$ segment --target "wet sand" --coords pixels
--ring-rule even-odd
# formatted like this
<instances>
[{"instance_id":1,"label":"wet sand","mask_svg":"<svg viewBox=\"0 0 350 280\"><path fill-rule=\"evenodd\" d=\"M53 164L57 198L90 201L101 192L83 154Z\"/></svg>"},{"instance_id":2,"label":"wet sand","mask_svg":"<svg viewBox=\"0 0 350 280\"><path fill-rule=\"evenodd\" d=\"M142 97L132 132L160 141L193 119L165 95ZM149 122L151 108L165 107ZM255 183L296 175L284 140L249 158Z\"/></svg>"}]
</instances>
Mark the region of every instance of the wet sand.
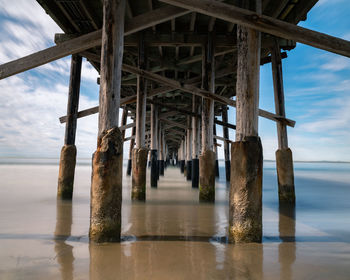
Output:
<instances>
[{"instance_id":1,"label":"wet sand","mask_svg":"<svg viewBox=\"0 0 350 280\"><path fill-rule=\"evenodd\" d=\"M56 202L56 193L58 165L12 165L0 164L0 279L350 279L350 164L331 164L295 163L297 205L295 209L278 204L276 177L274 163L266 162L264 170L263 212L264 235L262 244L233 245L226 242L228 206L228 190L221 167L221 178L217 182L215 204L198 203L198 190L194 190L177 168L168 167L156 190L147 187L147 203L130 202L131 177L124 176L122 230L123 242L119 244L92 245L88 242L90 175L90 166L78 165L76 171L76 177L73 202Z\"/></svg>"}]
</instances>

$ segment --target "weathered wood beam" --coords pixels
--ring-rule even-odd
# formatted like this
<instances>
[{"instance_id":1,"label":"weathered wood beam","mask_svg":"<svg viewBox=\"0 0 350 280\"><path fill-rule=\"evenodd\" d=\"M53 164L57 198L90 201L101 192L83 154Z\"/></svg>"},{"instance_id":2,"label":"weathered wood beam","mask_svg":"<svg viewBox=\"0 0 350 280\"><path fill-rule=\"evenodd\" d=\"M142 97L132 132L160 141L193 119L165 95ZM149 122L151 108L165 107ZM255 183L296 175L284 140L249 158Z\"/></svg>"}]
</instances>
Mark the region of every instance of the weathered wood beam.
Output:
<instances>
[{"instance_id":1,"label":"weathered wood beam","mask_svg":"<svg viewBox=\"0 0 350 280\"><path fill-rule=\"evenodd\" d=\"M164 46L165 47L199 47L205 43L205 35L201 34L197 34L193 32L186 33L173 31L171 34L157 33L152 32L145 35L145 39L147 43L147 46L152 47ZM236 42L236 38L232 35L216 35L215 40L217 43L217 47L235 47ZM136 36L128 36L125 40L125 47L133 47L137 46L137 40Z\"/></svg>"},{"instance_id":2,"label":"weathered wood beam","mask_svg":"<svg viewBox=\"0 0 350 280\"><path fill-rule=\"evenodd\" d=\"M215 139L225 142L229 143L233 143L235 141L231 141L230 139L223 137L215 135L214 134L214 139Z\"/></svg>"},{"instance_id":3,"label":"weathered wood beam","mask_svg":"<svg viewBox=\"0 0 350 280\"><path fill-rule=\"evenodd\" d=\"M196 87L188 84L184 84L178 81L164 77L154 73L144 70L138 68L130 65L123 64L123 71L133 73L154 81L174 88L175 89L181 90L185 92L206 98L208 98L221 103L226 104L233 106L233 100L222 96L219 96L210 92Z\"/></svg>"},{"instance_id":4,"label":"weathered wood beam","mask_svg":"<svg viewBox=\"0 0 350 280\"><path fill-rule=\"evenodd\" d=\"M331 52L348 57L350 57L350 42L345 40L322 33L298 26L270 17L262 15L250 10L239 8L235 6L210 0L159 0L162 2L214 17L250 28L276 36L292 40Z\"/></svg>"},{"instance_id":5,"label":"weathered wood beam","mask_svg":"<svg viewBox=\"0 0 350 280\"><path fill-rule=\"evenodd\" d=\"M0 80L13 75L26 71L72 54L78 53L91 48L101 46L102 30L98 30L64 42L60 44L10 62L0 65ZM157 24L159 24L180 16L190 13L190 11L171 6L166 6L153 10L152 11L135 17L130 21L125 24L124 37Z\"/></svg>"},{"instance_id":6,"label":"weathered wood beam","mask_svg":"<svg viewBox=\"0 0 350 280\"><path fill-rule=\"evenodd\" d=\"M181 83L181 82L167 78L151 72L139 69L136 67L124 64L123 65L123 71L129 72L143 76L146 78L174 88L175 89L181 90L185 92L206 98L208 98L220 103L231 106L236 107L236 101L222 96L217 95L205 90L203 90L191 85ZM280 121L285 122L286 125L293 127L295 126L295 121L280 116L261 109L259 109L259 115L268 119L275 121Z\"/></svg>"},{"instance_id":7,"label":"weathered wood beam","mask_svg":"<svg viewBox=\"0 0 350 280\"><path fill-rule=\"evenodd\" d=\"M187 126L182 124L178 122L173 121L166 119L160 118L160 121L167 123L176 127L182 128L186 130L187 128Z\"/></svg>"},{"instance_id":8,"label":"weathered wood beam","mask_svg":"<svg viewBox=\"0 0 350 280\"><path fill-rule=\"evenodd\" d=\"M226 121L228 120L224 121L221 121L215 118L214 121L214 123L222 126L228 128L235 130L236 129L236 125L231 124Z\"/></svg>"},{"instance_id":9,"label":"weathered wood beam","mask_svg":"<svg viewBox=\"0 0 350 280\"><path fill-rule=\"evenodd\" d=\"M4 64L0 65L0 80L5 78L25 71L53 61L69 55L78 53L87 49L95 47L101 45L101 38L102 34L100 30L79 37L65 42L57 46L51 47L46 49L24 57Z\"/></svg>"},{"instance_id":10,"label":"weathered wood beam","mask_svg":"<svg viewBox=\"0 0 350 280\"><path fill-rule=\"evenodd\" d=\"M170 91L174 89L173 88L164 86L165 87L160 87L152 90L152 91L147 94L147 97L151 97L165 93L166 93ZM96 106L85 110L79 111L77 115L77 118L85 117L99 112L99 106ZM121 98L120 103L121 106L132 103L136 102L137 97L135 94L134 96L124 97L126 98ZM63 116L59 118L60 123L65 123L67 119L67 116Z\"/></svg>"}]
</instances>

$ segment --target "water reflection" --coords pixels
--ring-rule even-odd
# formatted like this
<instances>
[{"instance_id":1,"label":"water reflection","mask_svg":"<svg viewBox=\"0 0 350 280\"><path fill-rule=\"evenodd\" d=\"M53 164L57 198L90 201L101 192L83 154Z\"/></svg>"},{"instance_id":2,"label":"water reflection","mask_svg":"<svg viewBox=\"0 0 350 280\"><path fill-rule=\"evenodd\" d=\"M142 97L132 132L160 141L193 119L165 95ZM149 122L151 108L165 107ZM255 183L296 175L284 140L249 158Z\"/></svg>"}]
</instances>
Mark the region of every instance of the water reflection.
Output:
<instances>
[{"instance_id":1,"label":"water reflection","mask_svg":"<svg viewBox=\"0 0 350 280\"><path fill-rule=\"evenodd\" d=\"M55 245L54 249L56 254L56 258L58 263L60 267L61 278L64 280L68 280L73 279L74 264L73 247L65 242L70 237L71 233L72 221L72 201L65 201L57 200L56 209L56 226L54 234L55 238Z\"/></svg>"},{"instance_id":2,"label":"water reflection","mask_svg":"<svg viewBox=\"0 0 350 280\"><path fill-rule=\"evenodd\" d=\"M279 203L279 236L282 242L278 248L279 254L280 272L283 278L287 280L292 279L292 266L295 261L296 257L295 234L295 204L291 203Z\"/></svg>"}]
</instances>

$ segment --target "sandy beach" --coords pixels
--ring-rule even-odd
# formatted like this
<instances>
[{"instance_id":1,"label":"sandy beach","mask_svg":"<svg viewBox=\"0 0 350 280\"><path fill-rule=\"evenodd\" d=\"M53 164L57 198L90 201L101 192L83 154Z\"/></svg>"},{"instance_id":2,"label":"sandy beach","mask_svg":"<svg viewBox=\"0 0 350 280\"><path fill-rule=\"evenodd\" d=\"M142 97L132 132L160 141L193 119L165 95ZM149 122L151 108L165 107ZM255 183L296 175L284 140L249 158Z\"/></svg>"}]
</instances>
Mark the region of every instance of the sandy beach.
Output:
<instances>
[{"instance_id":1,"label":"sandy beach","mask_svg":"<svg viewBox=\"0 0 350 280\"><path fill-rule=\"evenodd\" d=\"M147 184L147 201L143 203L130 202L131 177L123 176L122 243L94 245L88 242L90 182L91 169L89 165L77 165L73 202L56 202L56 192L58 167L55 163L47 164L43 163L33 164L27 162L20 164L0 164L1 187L0 192L0 279L229 279L349 279L350 271L350 201L350 164L322 163L295 163L297 204L295 209L278 205L276 174L273 161L264 163L263 207L263 244L232 245L227 243L228 191L222 167L220 179L216 182L216 204L198 203L198 190L192 188L177 168L169 167L166 171L166 176L160 179L158 189L152 189Z\"/></svg>"}]
</instances>

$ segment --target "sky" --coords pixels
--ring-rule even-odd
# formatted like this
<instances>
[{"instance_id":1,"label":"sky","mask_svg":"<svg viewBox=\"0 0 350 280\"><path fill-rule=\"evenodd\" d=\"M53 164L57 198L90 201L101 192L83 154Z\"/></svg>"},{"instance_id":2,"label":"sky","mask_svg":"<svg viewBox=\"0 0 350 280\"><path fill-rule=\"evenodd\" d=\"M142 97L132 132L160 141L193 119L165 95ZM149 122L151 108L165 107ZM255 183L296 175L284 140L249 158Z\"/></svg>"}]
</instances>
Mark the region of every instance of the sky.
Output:
<instances>
[{"instance_id":1,"label":"sky","mask_svg":"<svg viewBox=\"0 0 350 280\"><path fill-rule=\"evenodd\" d=\"M293 152L294 160L307 161L350 161L350 59L298 43L296 48L288 53L288 58L283 60L283 69L287 117L296 121L296 128L288 128L289 145ZM66 113L70 63L70 56L0 81L0 157L17 157L58 158L63 144L65 126L59 122L58 118ZM12 1L0 0L0 64L13 60L54 45L54 34L63 32L60 29L35 0L16 0ZM321 0L310 12L306 21L298 25L349 40L350 40L350 2L346 0ZM79 158L90 158L96 148L97 130L97 114L78 120L76 143ZM79 110L85 109L98 105L98 86L96 82L98 74L84 59L83 63ZM264 160L274 160L277 147L277 136L276 125L273 121L259 118L259 132L263 146ZM271 68L271 63L261 67L260 84L260 108L271 112L275 112ZM230 108L229 113L229 123L235 123L235 108ZM123 154L127 157L130 142L125 142ZM219 158L223 159L223 148L218 147ZM222 136L222 128L217 126L217 134ZM230 130L230 139L234 139L234 131Z\"/></svg>"}]
</instances>

